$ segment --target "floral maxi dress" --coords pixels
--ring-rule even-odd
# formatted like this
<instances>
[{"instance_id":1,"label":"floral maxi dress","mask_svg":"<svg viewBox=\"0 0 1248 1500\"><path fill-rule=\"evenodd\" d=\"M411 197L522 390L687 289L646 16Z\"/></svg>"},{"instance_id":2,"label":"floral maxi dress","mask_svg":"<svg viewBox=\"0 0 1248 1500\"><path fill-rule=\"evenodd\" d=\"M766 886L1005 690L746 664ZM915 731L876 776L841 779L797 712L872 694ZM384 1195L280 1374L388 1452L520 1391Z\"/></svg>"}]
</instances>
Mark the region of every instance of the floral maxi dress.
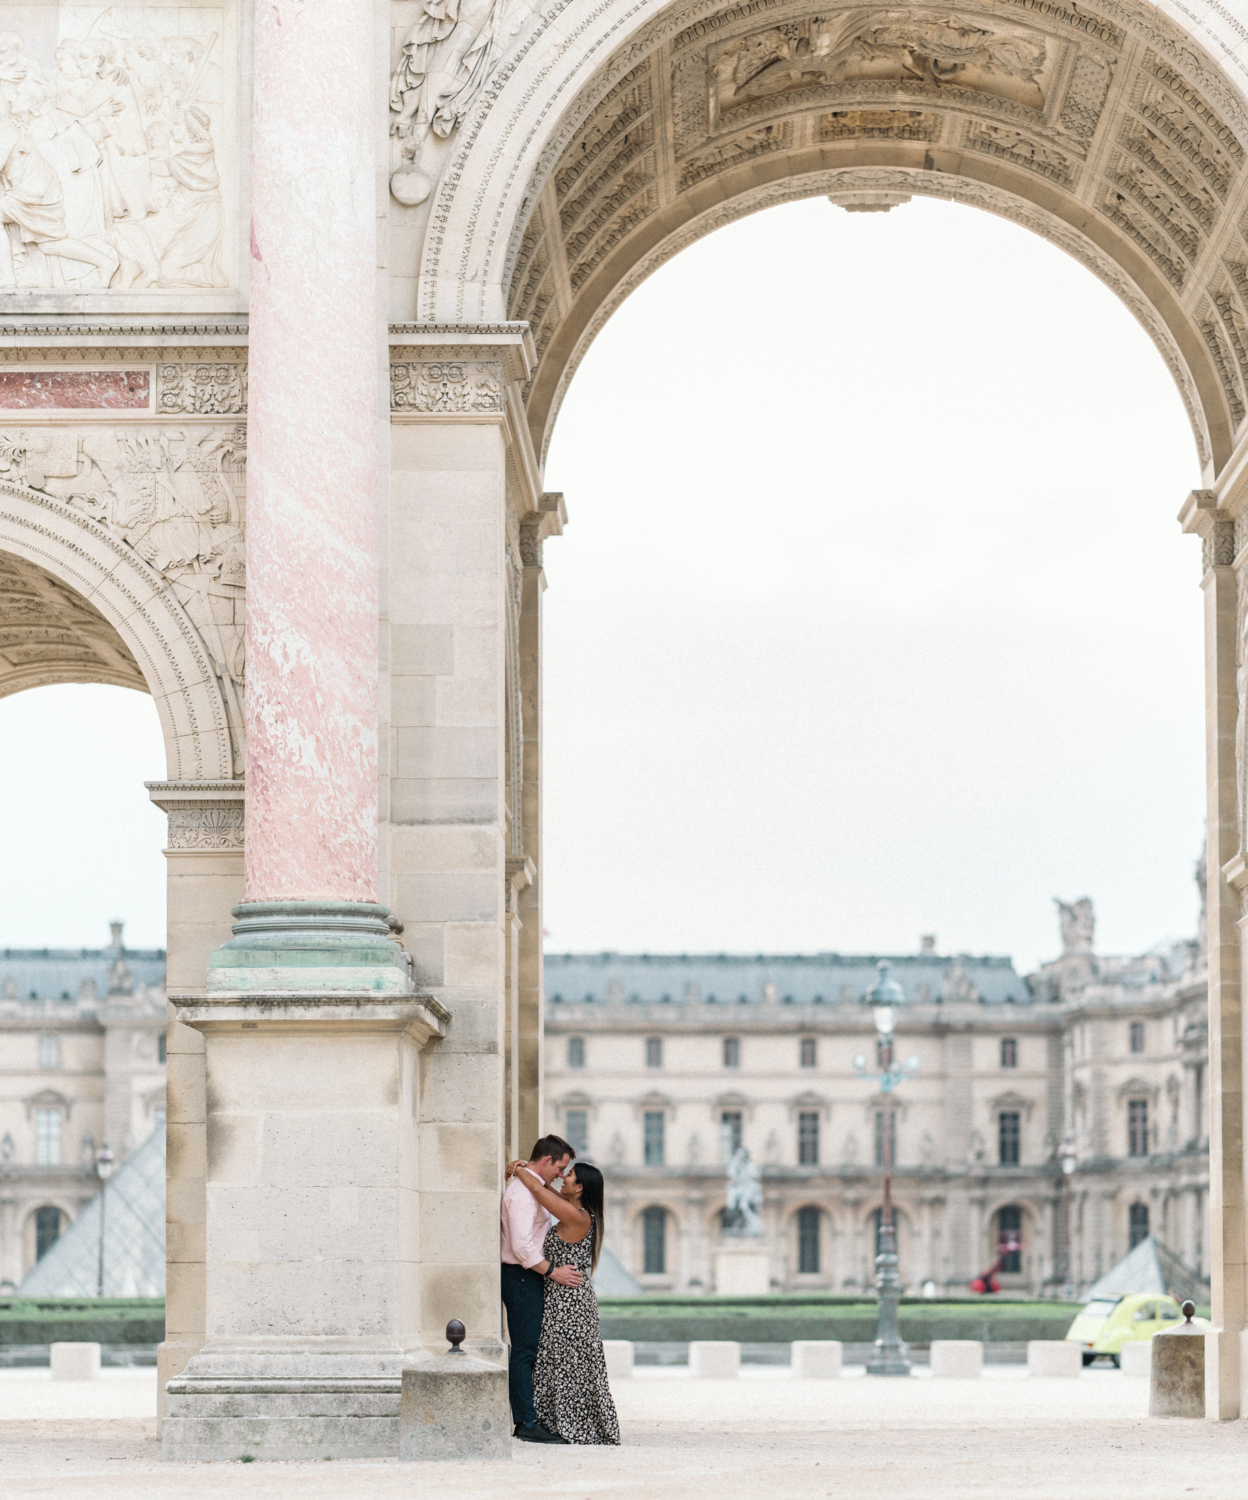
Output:
<instances>
[{"instance_id":1,"label":"floral maxi dress","mask_svg":"<svg viewBox=\"0 0 1248 1500\"><path fill-rule=\"evenodd\" d=\"M542 1253L552 1266L571 1265L581 1272L584 1279L576 1288L545 1280L543 1322L533 1379L536 1413L540 1423L572 1444L620 1444L618 1419L609 1388L596 1296L590 1279L594 1227L580 1244L566 1244L553 1225L546 1235Z\"/></svg>"}]
</instances>

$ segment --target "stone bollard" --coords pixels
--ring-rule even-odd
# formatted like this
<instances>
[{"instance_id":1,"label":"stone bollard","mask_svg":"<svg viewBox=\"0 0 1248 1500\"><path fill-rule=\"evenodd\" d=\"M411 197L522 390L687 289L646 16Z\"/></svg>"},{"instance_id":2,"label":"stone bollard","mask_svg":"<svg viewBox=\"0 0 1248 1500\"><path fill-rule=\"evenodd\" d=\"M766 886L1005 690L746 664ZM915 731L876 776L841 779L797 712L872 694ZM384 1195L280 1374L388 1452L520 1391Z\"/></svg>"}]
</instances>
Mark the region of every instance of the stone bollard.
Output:
<instances>
[{"instance_id":1,"label":"stone bollard","mask_svg":"<svg viewBox=\"0 0 1248 1500\"><path fill-rule=\"evenodd\" d=\"M403 1369L399 1421L399 1458L405 1460L429 1461L510 1459L512 1455L512 1428L507 1369L466 1354L458 1346L464 1337L463 1324L453 1319L446 1332L454 1347L445 1355L420 1355L412 1366Z\"/></svg>"},{"instance_id":2,"label":"stone bollard","mask_svg":"<svg viewBox=\"0 0 1248 1500\"><path fill-rule=\"evenodd\" d=\"M603 1340L603 1349L608 1376L611 1381L632 1378L634 1363L634 1345L632 1341L624 1340Z\"/></svg>"},{"instance_id":3,"label":"stone bollard","mask_svg":"<svg viewBox=\"0 0 1248 1500\"><path fill-rule=\"evenodd\" d=\"M740 1364L740 1343L731 1341L692 1341L689 1346L689 1373L693 1378L714 1379L734 1379L738 1376Z\"/></svg>"},{"instance_id":4,"label":"stone bollard","mask_svg":"<svg viewBox=\"0 0 1248 1500\"><path fill-rule=\"evenodd\" d=\"M968 1340L933 1340L930 1346L930 1366L932 1376L938 1378L964 1378L977 1379L981 1377L983 1366L983 1342Z\"/></svg>"},{"instance_id":5,"label":"stone bollard","mask_svg":"<svg viewBox=\"0 0 1248 1500\"><path fill-rule=\"evenodd\" d=\"M1152 1350L1149 1417L1205 1418L1205 1383L1204 1330L1195 1328L1192 1321L1196 1306L1190 1300L1181 1304L1186 1321L1177 1327L1155 1335L1152 1341Z\"/></svg>"},{"instance_id":6,"label":"stone bollard","mask_svg":"<svg viewBox=\"0 0 1248 1500\"><path fill-rule=\"evenodd\" d=\"M1082 1346L1074 1342L1033 1340L1028 1342L1027 1349L1028 1372L1030 1376L1071 1378L1079 1376L1082 1369Z\"/></svg>"},{"instance_id":7,"label":"stone bollard","mask_svg":"<svg viewBox=\"0 0 1248 1500\"><path fill-rule=\"evenodd\" d=\"M842 1376L842 1365L843 1347L841 1341L793 1341L791 1345L791 1370L793 1377L805 1379L836 1379Z\"/></svg>"},{"instance_id":8,"label":"stone bollard","mask_svg":"<svg viewBox=\"0 0 1248 1500\"><path fill-rule=\"evenodd\" d=\"M50 1345L51 1378L55 1381L88 1380L98 1377L100 1370L100 1344L91 1342L57 1342Z\"/></svg>"},{"instance_id":9,"label":"stone bollard","mask_svg":"<svg viewBox=\"0 0 1248 1500\"><path fill-rule=\"evenodd\" d=\"M1132 1377L1150 1377L1152 1364L1152 1340L1134 1340L1124 1344L1120 1350L1119 1367L1123 1374Z\"/></svg>"}]
</instances>

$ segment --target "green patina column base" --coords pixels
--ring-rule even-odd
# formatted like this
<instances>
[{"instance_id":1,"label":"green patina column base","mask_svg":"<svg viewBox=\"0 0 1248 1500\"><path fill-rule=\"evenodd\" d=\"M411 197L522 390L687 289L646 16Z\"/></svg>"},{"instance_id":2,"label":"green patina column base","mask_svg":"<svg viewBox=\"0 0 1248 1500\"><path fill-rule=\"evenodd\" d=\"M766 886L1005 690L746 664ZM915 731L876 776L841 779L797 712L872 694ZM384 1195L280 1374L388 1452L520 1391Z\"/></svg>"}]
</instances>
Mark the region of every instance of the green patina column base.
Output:
<instances>
[{"instance_id":1,"label":"green patina column base","mask_svg":"<svg viewBox=\"0 0 1248 1500\"><path fill-rule=\"evenodd\" d=\"M207 982L208 993L340 991L406 994L413 988L408 954L390 936L389 910L373 903L294 901L248 902L232 909L234 937L210 955Z\"/></svg>"}]
</instances>

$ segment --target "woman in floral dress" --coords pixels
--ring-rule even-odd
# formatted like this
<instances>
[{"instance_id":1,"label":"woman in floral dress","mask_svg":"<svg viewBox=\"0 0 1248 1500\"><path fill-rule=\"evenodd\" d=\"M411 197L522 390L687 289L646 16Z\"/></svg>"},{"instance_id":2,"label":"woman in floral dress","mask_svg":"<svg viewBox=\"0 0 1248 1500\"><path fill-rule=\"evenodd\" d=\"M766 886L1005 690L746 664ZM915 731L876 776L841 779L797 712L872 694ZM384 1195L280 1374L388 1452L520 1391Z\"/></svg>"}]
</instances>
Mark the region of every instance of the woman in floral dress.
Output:
<instances>
[{"instance_id":1,"label":"woman in floral dress","mask_svg":"<svg viewBox=\"0 0 1248 1500\"><path fill-rule=\"evenodd\" d=\"M570 1444L620 1444L619 1425L608 1383L596 1298L591 1279L601 1251L604 1231L603 1180L601 1172L591 1164L578 1162L564 1174L561 1192L556 1193L519 1162L509 1167L554 1219L542 1249L551 1268L568 1264L581 1272L582 1280L578 1286L564 1286L546 1278L542 1330L533 1376L535 1405L539 1423Z\"/></svg>"}]
</instances>

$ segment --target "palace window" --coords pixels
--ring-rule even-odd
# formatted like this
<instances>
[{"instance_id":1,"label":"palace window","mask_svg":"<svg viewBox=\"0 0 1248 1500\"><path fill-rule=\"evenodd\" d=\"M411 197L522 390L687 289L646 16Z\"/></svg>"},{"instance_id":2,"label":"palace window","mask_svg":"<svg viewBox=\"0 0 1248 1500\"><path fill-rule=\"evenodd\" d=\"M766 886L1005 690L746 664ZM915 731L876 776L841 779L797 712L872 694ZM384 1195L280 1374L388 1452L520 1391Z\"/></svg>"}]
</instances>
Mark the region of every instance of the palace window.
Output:
<instances>
[{"instance_id":1,"label":"palace window","mask_svg":"<svg viewBox=\"0 0 1248 1500\"><path fill-rule=\"evenodd\" d=\"M798 1274L820 1274L820 1225L821 1213L819 1207L807 1206L799 1209L797 1216L798 1251Z\"/></svg>"},{"instance_id":2,"label":"palace window","mask_svg":"<svg viewBox=\"0 0 1248 1500\"><path fill-rule=\"evenodd\" d=\"M1004 1273L1017 1274L1022 1272L1021 1240L1022 1224L1022 1209L1012 1204L1000 1209L996 1215L998 1255L1004 1254L1005 1258L1001 1268ZM1007 1253L1007 1248L1010 1244L1016 1247Z\"/></svg>"},{"instance_id":3,"label":"palace window","mask_svg":"<svg viewBox=\"0 0 1248 1500\"><path fill-rule=\"evenodd\" d=\"M999 1165L1018 1165L1020 1161L1021 1135L1021 1117L1018 1111L1002 1111L998 1117L998 1131Z\"/></svg>"},{"instance_id":4,"label":"palace window","mask_svg":"<svg viewBox=\"0 0 1248 1500\"><path fill-rule=\"evenodd\" d=\"M565 1134L568 1144L572 1146L576 1156L582 1157L588 1150L588 1111L583 1109L570 1109L565 1112Z\"/></svg>"},{"instance_id":5,"label":"palace window","mask_svg":"<svg viewBox=\"0 0 1248 1500\"><path fill-rule=\"evenodd\" d=\"M1000 1066L1004 1068L1017 1068L1017 1041L1013 1038L1002 1038L1000 1044Z\"/></svg>"},{"instance_id":6,"label":"palace window","mask_svg":"<svg viewBox=\"0 0 1248 1500\"><path fill-rule=\"evenodd\" d=\"M721 1150L726 1161L742 1146L743 1132L743 1116L741 1111L723 1111L720 1118Z\"/></svg>"},{"instance_id":7,"label":"palace window","mask_svg":"<svg viewBox=\"0 0 1248 1500\"><path fill-rule=\"evenodd\" d=\"M648 1037L645 1043L645 1052L646 1066L652 1068L658 1068L662 1066L663 1058L663 1043L661 1037Z\"/></svg>"},{"instance_id":8,"label":"palace window","mask_svg":"<svg viewBox=\"0 0 1248 1500\"><path fill-rule=\"evenodd\" d=\"M39 1036L38 1043L38 1063L40 1068L49 1069L60 1068L60 1038L54 1034L48 1034Z\"/></svg>"},{"instance_id":9,"label":"palace window","mask_svg":"<svg viewBox=\"0 0 1248 1500\"><path fill-rule=\"evenodd\" d=\"M728 1068L736 1068L740 1066L740 1043L739 1038L729 1037L723 1039L723 1067Z\"/></svg>"},{"instance_id":10,"label":"palace window","mask_svg":"<svg viewBox=\"0 0 1248 1500\"><path fill-rule=\"evenodd\" d=\"M37 1209L35 1215L36 1259L41 1259L61 1235L61 1212L56 1206L45 1206Z\"/></svg>"},{"instance_id":11,"label":"palace window","mask_svg":"<svg viewBox=\"0 0 1248 1500\"><path fill-rule=\"evenodd\" d=\"M62 1130L62 1116L59 1109L37 1109L35 1113L36 1133L36 1164L42 1166L57 1166L61 1164Z\"/></svg>"},{"instance_id":12,"label":"palace window","mask_svg":"<svg viewBox=\"0 0 1248 1500\"><path fill-rule=\"evenodd\" d=\"M1145 1030L1144 1023L1140 1021L1130 1023L1129 1040L1130 1053L1141 1054L1145 1052Z\"/></svg>"},{"instance_id":13,"label":"palace window","mask_svg":"<svg viewBox=\"0 0 1248 1500\"><path fill-rule=\"evenodd\" d=\"M583 1068L585 1064L585 1038L577 1036L568 1038L567 1055L567 1064L569 1068Z\"/></svg>"},{"instance_id":14,"label":"palace window","mask_svg":"<svg viewBox=\"0 0 1248 1500\"><path fill-rule=\"evenodd\" d=\"M801 1039L800 1048L800 1066L807 1068L814 1068L817 1064L817 1047L816 1038L810 1037Z\"/></svg>"},{"instance_id":15,"label":"palace window","mask_svg":"<svg viewBox=\"0 0 1248 1500\"><path fill-rule=\"evenodd\" d=\"M664 1139L665 1121L664 1111L646 1111L644 1115L644 1163L648 1166L664 1166L665 1154L665 1143Z\"/></svg>"},{"instance_id":16,"label":"palace window","mask_svg":"<svg viewBox=\"0 0 1248 1500\"><path fill-rule=\"evenodd\" d=\"M1133 1249L1149 1236L1150 1230L1150 1212L1148 1206L1142 1203L1135 1203L1130 1206L1129 1213L1129 1249Z\"/></svg>"},{"instance_id":17,"label":"palace window","mask_svg":"<svg viewBox=\"0 0 1248 1500\"><path fill-rule=\"evenodd\" d=\"M666 1273L666 1227L667 1211L661 1206L650 1206L643 1211L643 1255L644 1275L660 1275Z\"/></svg>"},{"instance_id":18,"label":"palace window","mask_svg":"<svg viewBox=\"0 0 1248 1500\"><path fill-rule=\"evenodd\" d=\"M1136 1158L1149 1155L1148 1100L1136 1099L1128 1101L1128 1154Z\"/></svg>"},{"instance_id":19,"label":"palace window","mask_svg":"<svg viewBox=\"0 0 1248 1500\"><path fill-rule=\"evenodd\" d=\"M885 1110L877 1109L874 1115L874 1165L881 1167L885 1165ZM890 1164L895 1164L897 1155L896 1138L896 1111L890 1108L888 1112L888 1128L890 1151Z\"/></svg>"},{"instance_id":20,"label":"palace window","mask_svg":"<svg viewBox=\"0 0 1248 1500\"><path fill-rule=\"evenodd\" d=\"M801 1111L798 1117L798 1160L800 1165L817 1165L819 1160L819 1116L817 1111Z\"/></svg>"}]
</instances>

